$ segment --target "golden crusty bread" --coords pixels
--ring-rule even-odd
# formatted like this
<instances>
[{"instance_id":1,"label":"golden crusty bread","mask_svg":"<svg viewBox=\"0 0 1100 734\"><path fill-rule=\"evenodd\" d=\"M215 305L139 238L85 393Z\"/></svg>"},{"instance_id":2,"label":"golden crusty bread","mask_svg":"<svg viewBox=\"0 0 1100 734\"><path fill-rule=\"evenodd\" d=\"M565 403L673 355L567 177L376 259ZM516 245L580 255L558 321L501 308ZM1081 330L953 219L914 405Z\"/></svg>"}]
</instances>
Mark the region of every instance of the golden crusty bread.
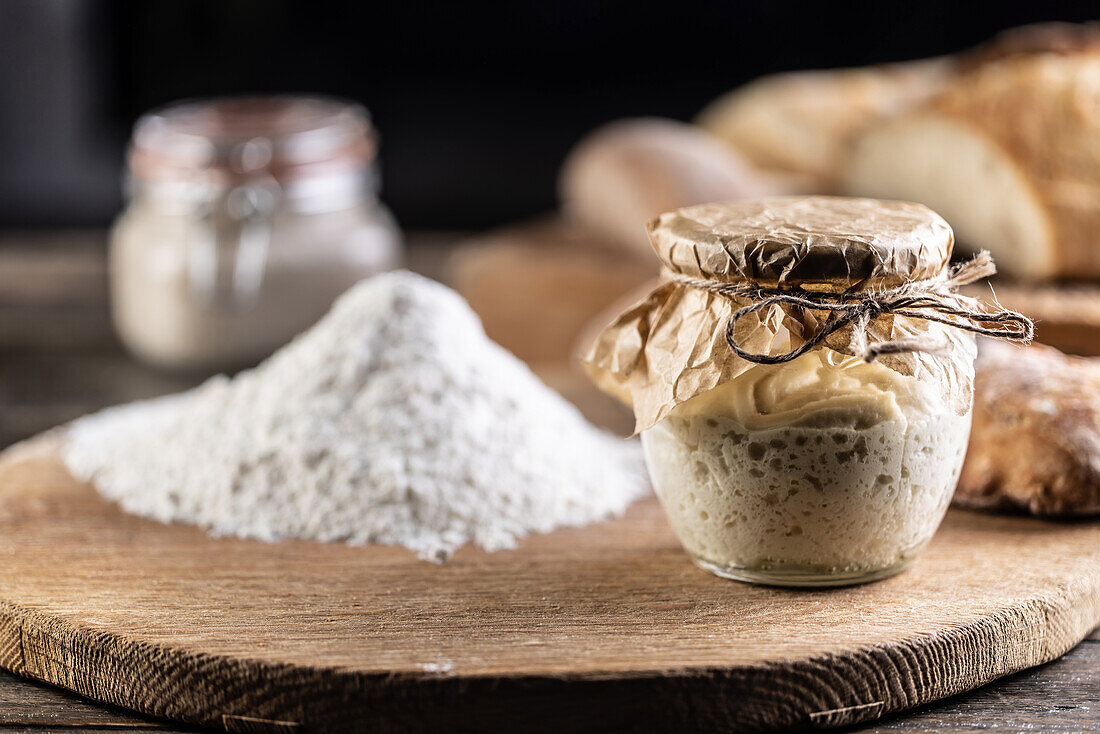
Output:
<instances>
[{"instance_id":1,"label":"golden crusty bread","mask_svg":"<svg viewBox=\"0 0 1100 734\"><path fill-rule=\"evenodd\" d=\"M982 339L976 369L973 426L968 452L954 499L955 504L976 509L1015 509L1043 516L1090 515L1100 513L1100 360L1066 356L1057 350L1044 346L1018 347Z\"/></svg>"},{"instance_id":2,"label":"golden crusty bread","mask_svg":"<svg viewBox=\"0 0 1100 734\"><path fill-rule=\"evenodd\" d=\"M1076 23L1053 21L1026 25L1005 30L986 42L960 55L958 67L960 71L969 71L984 64L1013 57L1045 53L1072 55L1087 53L1100 53L1100 22Z\"/></svg>"},{"instance_id":3,"label":"golden crusty bread","mask_svg":"<svg viewBox=\"0 0 1100 734\"><path fill-rule=\"evenodd\" d=\"M845 193L919 201L939 212L952 224L962 248L990 250L1002 271L1019 279L1100 278L1100 248L1096 239L1100 228L1100 55L1091 52L1071 53L1019 53L982 65L960 76L927 106L862 133L855 141L844 177Z\"/></svg>"},{"instance_id":4,"label":"golden crusty bread","mask_svg":"<svg viewBox=\"0 0 1100 734\"><path fill-rule=\"evenodd\" d=\"M953 61L945 57L926 60L859 68L805 71L769 75L753 81L715 100L700 113L696 121L701 127L739 151L758 167L802 176L812 182L815 193L827 193L834 188L852 136L867 126L891 117L922 103L940 91L953 70Z\"/></svg>"}]
</instances>

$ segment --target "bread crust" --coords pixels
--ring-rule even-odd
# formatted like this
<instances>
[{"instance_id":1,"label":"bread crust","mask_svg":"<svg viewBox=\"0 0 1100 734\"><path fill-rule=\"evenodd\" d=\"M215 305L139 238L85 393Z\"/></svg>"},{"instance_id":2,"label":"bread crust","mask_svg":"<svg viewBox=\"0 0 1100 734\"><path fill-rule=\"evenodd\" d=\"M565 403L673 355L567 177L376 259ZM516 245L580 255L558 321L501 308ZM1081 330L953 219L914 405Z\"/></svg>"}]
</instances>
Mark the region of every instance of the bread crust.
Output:
<instances>
[{"instance_id":1,"label":"bread crust","mask_svg":"<svg viewBox=\"0 0 1100 734\"><path fill-rule=\"evenodd\" d=\"M1083 516L1100 514L1100 360L1066 356L1054 348L1036 345L1026 348L982 340L976 366L975 399L971 440L954 499L956 505L977 509L1022 511L1041 516Z\"/></svg>"},{"instance_id":2,"label":"bread crust","mask_svg":"<svg viewBox=\"0 0 1100 734\"><path fill-rule=\"evenodd\" d=\"M969 71L989 63L1014 57L1038 54L1050 54L1073 55L1091 53L1100 53L1100 23L1094 22L1077 23L1053 21L1037 23L1008 29L998 34L988 41L960 54L958 67L960 71Z\"/></svg>"},{"instance_id":3,"label":"bread crust","mask_svg":"<svg viewBox=\"0 0 1100 734\"><path fill-rule=\"evenodd\" d=\"M1100 278L1100 264L1096 235L1100 230L1100 55L1089 53L1070 55L1046 53L1014 55L982 66L957 78L922 114L940 114L969 125L985 134L1011 158L1032 186L1054 230L1052 273L1035 274L1071 278Z\"/></svg>"},{"instance_id":4,"label":"bread crust","mask_svg":"<svg viewBox=\"0 0 1100 734\"><path fill-rule=\"evenodd\" d=\"M742 153L758 167L808 177L817 193L828 193L836 188L838 171L846 156L851 137L865 128L923 103L939 91L954 69L951 58L934 58L925 60L856 68L792 72L769 75L750 82L716 99L698 115L697 124Z\"/></svg>"}]
</instances>

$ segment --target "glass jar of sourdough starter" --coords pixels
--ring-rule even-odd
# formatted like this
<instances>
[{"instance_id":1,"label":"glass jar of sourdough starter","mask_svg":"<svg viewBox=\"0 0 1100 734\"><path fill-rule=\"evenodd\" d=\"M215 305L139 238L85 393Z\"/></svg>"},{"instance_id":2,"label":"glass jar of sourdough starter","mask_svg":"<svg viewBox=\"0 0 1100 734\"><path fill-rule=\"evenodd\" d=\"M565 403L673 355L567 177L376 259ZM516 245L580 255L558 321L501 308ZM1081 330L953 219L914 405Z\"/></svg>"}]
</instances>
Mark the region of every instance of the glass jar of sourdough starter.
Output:
<instances>
[{"instance_id":1,"label":"glass jar of sourdough starter","mask_svg":"<svg viewBox=\"0 0 1100 734\"><path fill-rule=\"evenodd\" d=\"M975 303L954 294L948 264L954 238L945 221L922 205L871 200L811 197L770 199L693 207L663 215L650 224L651 239L665 267L665 282L603 332L586 363L598 385L633 404L653 485L677 536L697 564L720 576L765 584L815 586L851 584L883 578L906 568L932 537L949 504L964 459L970 430L974 336L960 327L986 323L948 314L948 325L921 316L943 317L935 304L973 312ZM898 300L898 287L917 288L931 300L915 305ZM986 268L970 267L966 282L985 274ZM1019 316L1020 338L1026 338L1031 324Z\"/></svg>"},{"instance_id":2,"label":"glass jar of sourdough starter","mask_svg":"<svg viewBox=\"0 0 1100 734\"><path fill-rule=\"evenodd\" d=\"M129 153L129 203L113 229L109 253L113 317L121 339L135 355L153 364L178 369L213 370L243 366L262 358L323 316L335 297L362 278L396 267L400 261L400 238L394 221L377 199L376 138L365 109L345 102L318 98L272 97L183 102L145 115L136 123Z\"/></svg>"}]
</instances>

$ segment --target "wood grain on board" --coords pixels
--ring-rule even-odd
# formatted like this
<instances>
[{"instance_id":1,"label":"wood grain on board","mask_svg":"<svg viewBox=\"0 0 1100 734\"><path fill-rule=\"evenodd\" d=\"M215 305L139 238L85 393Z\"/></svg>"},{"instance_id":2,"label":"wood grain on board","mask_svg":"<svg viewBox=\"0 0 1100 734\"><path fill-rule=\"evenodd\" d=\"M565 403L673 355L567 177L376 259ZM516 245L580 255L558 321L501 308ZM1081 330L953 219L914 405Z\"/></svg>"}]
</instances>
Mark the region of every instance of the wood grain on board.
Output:
<instances>
[{"instance_id":1,"label":"wood grain on board","mask_svg":"<svg viewBox=\"0 0 1100 734\"><path fill-rule=\"evenodd\" d=\"M154 730L177 731L181 725L164 720L157 720L118 708L95 703L63 690L0 672L0 732L6 732L16 728L37 729L78 729L82 731L104 729L131 731Z\"/></svg>"},{"instance_id":2,"label":"wood grain on board","mask_svg":"<svg viewBox=\"0 0 1100 734\"><path fill-rule=\"evenodd\" d=\"M761 588L722 580L695 569L681 552L654 500L639 502L620 520L528 538L514 551L488 554L465 548L447 565L428 564L397 548L211 539L196 528L161 524L124 514L69 477L47 443L18 447L0 462L0 552L7 569L0 579L0 666L96 699L158 716L223 728L289 731L299 726L401 732L451 728L489 730L594 731L617 729L692 731L839 725L862 721L958 693L1058 656L1080 641L1100 620L1100 526L1094 523L1061 524L954 511L913 570L885 582L847 589L811 592Z\"/></svg>"},{"instance_id":3,"label":"wood grain on board","mask_svg":"<svg viewBox=\"0 0 1100 734\"><path fill-rule=\"evenodd\" d=\"M1096 729L1100 698L1100 627L1082 643L1056 661L1003 678L979 689L877 721L844 729L858 734L885 734L963 731L994 727L1002 731L1084 732ZM185 724L152 718L92 702L68 691L0 671L0 734L63 729L78 729L83 732L154 732L168 734L198 730Z\"/></svg>"}]
</instances>

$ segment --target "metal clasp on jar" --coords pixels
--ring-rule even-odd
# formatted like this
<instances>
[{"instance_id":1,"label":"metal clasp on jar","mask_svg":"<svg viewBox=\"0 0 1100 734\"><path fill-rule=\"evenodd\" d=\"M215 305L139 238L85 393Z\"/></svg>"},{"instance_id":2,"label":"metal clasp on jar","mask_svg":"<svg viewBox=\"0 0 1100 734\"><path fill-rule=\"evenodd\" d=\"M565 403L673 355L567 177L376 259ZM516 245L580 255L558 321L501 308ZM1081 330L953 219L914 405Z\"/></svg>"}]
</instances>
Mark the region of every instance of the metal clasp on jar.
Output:
<instances>
[{"instance_id":1,"label":"metal clasp on jar","mask_svg":"<svg viewBox=\"0 0 1100 734\"><path fill-rule=\"evenodd\" d=\"M229 309L240 310L254 306L259 299L265 276L275 216L283 198L282 186L265 170L271 160L271 143L265 139L257 138L237 145L228 158L233 172L248 176L244 181L210 191L208 196L197 197L195 211L198 226L187 240L188 284L196 303L215 310Z\"/></svg>"}]
</instances>

